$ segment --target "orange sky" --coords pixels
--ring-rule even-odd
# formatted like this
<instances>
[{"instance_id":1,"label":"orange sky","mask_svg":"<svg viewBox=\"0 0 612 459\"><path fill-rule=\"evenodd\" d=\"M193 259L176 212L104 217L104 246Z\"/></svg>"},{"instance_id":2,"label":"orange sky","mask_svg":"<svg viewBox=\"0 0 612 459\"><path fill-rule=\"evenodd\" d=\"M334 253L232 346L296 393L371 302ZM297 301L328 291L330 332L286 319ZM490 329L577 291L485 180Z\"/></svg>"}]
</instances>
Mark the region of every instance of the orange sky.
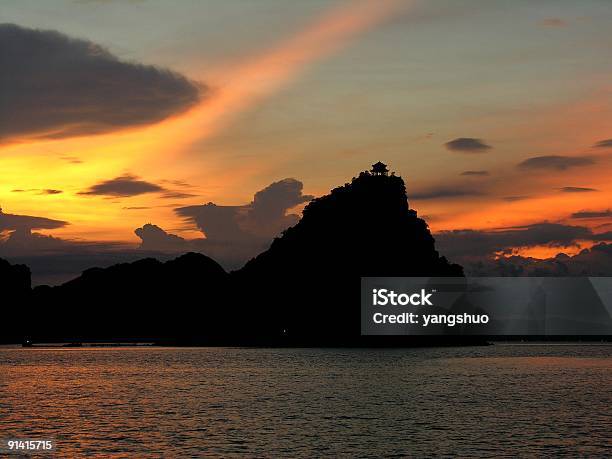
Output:
<instances>
[{"instance_id":1,"label":"orange sky","mask_svg":"<svg viewBox=\"0 0 612 459\"><path fill-rule=\"evenodd\" d=\"M185 238L202 236L195 228L187 227L172 211L177 207L208 202L230 205L248 204L254 193L276 180L291 176L304 182L305 194L321 195L381 159L406 179L411 205L428 217L432 230L499 228L547 221L572 223L569 214L583 210L600 210L610 208L612 160L609 149L593 148L594 143L612 137L611 90L604 69L585 70L577 80L572 70L563 76L572 91L547 94L547 82L538 80L531 89L529 63L514 64L522 91L509 73L506 79L487 79L486 72L472 73L472 81L460 82L466 65L453 62L428 40L428 30L446 27L451 35L467 12L447 12L448 17L427 14L422 3L398 0L331 2L327 7L300 22L300 28L280 35L272 44L215 62L193 59L180 64L180 70L193 80L202 81L211 88L200 104L184 113L152 125L103 134L54 140L27 140L0 145L0 203L6 213L41 216L71 222L67 227L46 232L59 237L84 240L139 242L132 230L149 221ZM194 194L190 198L162 199L154 193L122 198L78 194L96 183L129 173L173 191ZM563 170L519 170L516 165L527 158L548 155L595 157L595 164ZM443 143L458 137L480 138L494 148L485 153L460 153L447 150ZM410 196L442 186L483 192L435 199L414 199ZM567 31L540 30L535 16L525 26L542 35L542 51L534 44L533 49L549 56L551 32L566 35ZM499 59L501 51L493 56L468 42L463 52L481 61ZM456 74L428 71L424 55L435 58L437 65L457 66ZM597 192L569 193L559 190L568 186L594 188ZM15 189L33 190L58 189L62 194L44 195L36 191L15 193ZM489 176L460 176L464 170L488 170ZM599 221L580 221L600 232ZM471 32L467 23L455 40ZM548 251L531 249L528 254L548 255ZM168 184L178 180L188 183L189 187ZM449 92L461 83L464 92ZM408 57L417 47L423 55ZM568 57L582 51L566 49ZM348 74L347 83L334 80ZM337 99L326 96L334 89ZM592 37L584 35L585 47ZM398 72L391 79L389 68ZM326 90L315 90L320 83Z\"/></svg>"},{"instance_id":2,"label":"orange sky","mask_svg":"<svg viewBox=\"0 0 612 459\"><path fill-rule=\"evenodd\" d=\"M189 191L231 203L247 202L256 190L245 190L234 196L225 191L239 186L246 177L257 173L252 164L247 170L227 169L222 158L207 158L199 164L200 171L194 171L191 161L184 159L190 144L210 138L220 131L230 129L232 118L253 106L295 79L310 65L341 50L365 32L410 5L394 0L366 1L332 8L274 48L231 64L225 63L223 69L206 68L206 75L214 75L214 81L206 80L213 90L199 105L185 113L148 127L121 131L109 134L48 141L35 141L20 139L15 143L1 146L0 166L10 180L0 181L0 197L7 212L31 215L46 215L71 222L70 226L52 233L63 237L99 240L136 240L131 231L144 223L142 213L126 211L125 207L146 207L159 203L155 196L140 196L127 199L83 197L77 193L100 180L135 171L153 182L182 179L197 185ZM171 208L148 209L144 218L165 227L179 226ZM44 196L33 193L14 194L13 189L58 189L65 191L59 196ZM191 78L197 80L205 76L196 62ZM82 163L76 164L61 158L85 158ZM191 234L187 230L180 228L177 232ZM190 199L198 203L202 199Z\"/></svg>"}]
</instances>

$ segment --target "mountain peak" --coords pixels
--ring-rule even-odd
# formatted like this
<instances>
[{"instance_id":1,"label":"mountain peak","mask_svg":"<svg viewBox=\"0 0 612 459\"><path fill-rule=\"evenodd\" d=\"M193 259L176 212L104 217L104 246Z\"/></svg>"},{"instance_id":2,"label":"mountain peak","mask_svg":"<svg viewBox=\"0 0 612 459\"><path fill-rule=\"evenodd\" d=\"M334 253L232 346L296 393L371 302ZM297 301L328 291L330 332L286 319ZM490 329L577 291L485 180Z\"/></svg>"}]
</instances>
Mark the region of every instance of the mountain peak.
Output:
<instances>
[{"instance_id":1,"label":"mountain peak","mask_svg":"<svg viewBox=\"0 0 612 459\"><path fill-rule=\"evenodd\" d=\"M305 207L302 219L294 226L286 230L281 237L274 240L269 250L249 262L243 270L273 269L273 259L283 260L283 271L287 268L286 260L294 260L291 266L300 272L304 268L319 272L338 269L337 263L350 267L353 274L360 276L372 275L405 276L427 276L462 275L461 266L451 264L435 250L434 240L425 221L417 216L417 211L409 209L405 184L402 178L393 173L389 174L386 165L380 162L373 165L372 171L363 171L349 183L334 189L328 194L313 200ZM325 259L325 266L314 266Z\"/></svg>"}]
</instances>

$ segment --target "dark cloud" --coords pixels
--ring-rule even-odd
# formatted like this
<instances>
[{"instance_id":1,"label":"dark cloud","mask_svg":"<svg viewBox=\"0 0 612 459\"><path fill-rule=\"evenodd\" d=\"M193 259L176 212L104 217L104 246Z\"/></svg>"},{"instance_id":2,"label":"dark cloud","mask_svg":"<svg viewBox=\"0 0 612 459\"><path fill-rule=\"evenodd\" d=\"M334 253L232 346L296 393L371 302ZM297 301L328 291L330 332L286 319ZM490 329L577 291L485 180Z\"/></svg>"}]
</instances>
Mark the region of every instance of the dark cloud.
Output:
<instances>
[{"instance_id":1,"label":"dark cloud","mask_svg":"<svg viewBox=\"0 0 612 459\"><path fill-rule=\"evenodd\" d=\"M211 203L203 205L180 207L174 211L188 222L197 226L204 234L206 238L191 240L187 240L168 233L158 227L146 225L138 230L137 234L142 240L141 248L151 250L178 251L191 250L205 253L221 263L227 269L235 269L243 265L248 260L267 248L271 240L287 228L298 222L299 216L287 212L293 208L310 200L314 197L302 194L303 184L295 179L285 179L274 183L256 193L251 203L237 206L224 206Z\"/></svg>"},{"instance_id":2,"label":"dark cloud","mask_svg":"<svg viewBox=\"0 0 612 459\"><path fill-rule=\"evenodd\" d=\"M154 252L166 254L178 254L188 252L199 252L211 257L221 264L227 270L233 270L243 266L246 261L260 253L267 248L269 240L255 238L235 240L216 240L212 238L186 239L167 232L156 225L148 224L135 230L135 234L142 240L138 250L149 252Z\"/></svg>"},{"instance_id":3,"label":"dark cloud","mask_svg":"<svg viewBox=\"0 0 612 459\"><path fill-rule=\"evenodd\" d=\"M435 235L437 246L441 253L463 266L467 275L476 276L546 276L553 275L560 276L577 275L606 276L612 275L612 236L612 232L596 233L585 227L546 223L505 229L497 231L488 231L466 230L441 232ZM577 255L570 257L562 253L552 258L540 259L512 255L512 249L545 245L561 250L565 247L577 246L577 241L590 241L595 244L592 248L583 250Z\"/></svg>"},{"instance_id":4,"label":"dark cloud","mask_svg":"<svg viewBox=\"0 0 612 459\"><path fill-rule=\"evenodd\" d=\"M220 206L211 202L204 205L181 207L175 210L178 215L193 223L204 233L206 237L212 240L242 240L249 237L240 226L239 221L246 211L246 206Z\"/></svg>"},{"instance_id":5,"label":"dark cloud","mask_svg":"<svg viewBox=\"0 0 612 459\"><path fill-rule=\"evenodd\" d=\"M484 152L492 148L491 146L484 143L481 139L473 138L457 138L445 143L446 148L452 151L472 153Z\"/></svg>"},{"instance_id":6,"label":"dark cloud","mask_svg":"<svg viewBox=\"0 0 612 459\"><path fill-rule=\"evenodd\" d=\"M559 18L553 17L549 18L547 18L543 19L540 23L540 25L548 27L565 27L569 24L564 20Z\"/></svg>"},{"instance_id":7,"label":"dark cloud","mask_svg":"<svg viewBox=\"0 0 612 459\"><path fill-rule=\"evenodd\" d=\"M612 210L610 209L600 211L582 211L576 212L571 214L571 217L577 219L584 219L607 218L612 218Z\"/></svg>"},{"instance_id":8,"label":"dark cloud","mask_svg":"<svg viewBox=\"0 0 612 459\"><path fill-rule=\"evenodd\" d=\"M45 235L31 231L31 228L19 228L9 232L8 237L5 238L0 245L0 253L4 256L18 254L20 255L27 254L55 253L64 250L70 243L70 242L49 235ZM47 229L45 228L35 228L38 229Z\"/></svg>"},{"instance_id":9,"label":"dark cloud","mask_svg":"<svg viewBox=\"0 0 612 459\"><path fill-rule=\"evenodd\" d=\"M465 171L460 174L462 176L486 176L490 175L488 171L484 170L467 170L469 171Z\"/></svg>"},{"instance_id":10,"label":"dark cloud","mask_svg":"<svg viewBox=\"0 0 612 459\"><path fill-rule=\"evenodd\" d=\"M36 192L41 195L54 195L63 193L63 191L62 190L50 189L14 189L10 191L14 193Z\"/></svg>"},{"instance_id":11,"label":"dark cloud","mask_svg":"<svg viewBox=\"0 0 612 459\"><path fill-rule=\"evenodd\" d=\"M469 229L461 230L445 231L437 233L435 237L440 251L454 261L457 261L464 257L479 256L490 256L496 253L510 253L513 248L524 248L545 245L551 247L566 247L574 245L580 240L596 240L596 237L590 229L586 227L544 222L531 225L506 228L495 230L473 230Z\"/></svg>"},{"instance_id":12,"label":"dark cloud","mask_svg":"<svg viewBox=\"0 0 612 459\"><path fill-rule=\"evenodd\" d=\"M164 193L161 197L165 199L183 199L197 196L196 194L188 193L173 191L169 191Z\"/></svg>"},{"instance_id":13,"label":"dark cloud","mask_svg":"<svg viewBox=\"0 0 612 459\"><path fill-rule=\"evenodd\" d=\"M128 207L123 207L124 210L147 210L152 208L153 207L141 206L130 206Z\"/></svg>"},{"instance_id":14,"label":"dark cloud","mask_svg":"<svg viewBox=\"0 0 612 459\"><path fill-rule=\"evenodd\" d=\"M3 212L0 207L0 231L28 231L36 229L54 229L61 228L69 224L68 222L41 217L22 215L8 214Z\"/></svg>"},{"instance_id":15,"label":"dark cloud","mask_svg":"<svg viewBox=\"0 0 612 459\"><path fill-rule=\"evenodd\" d=\"M515 247L526 247L545 244L552 246L568 246L573 244L576 240L583 239L590 239L592 235L591 229L585 227L568 225L557 223L542 222L536 224L502 228L499 232L495 231L494 234L504 233L508 237L510 242L514 241L516 243Z\"/></svg>"},{"instance_id":16,"label":"dark cloud","mask_svg":"<svg viewBox=\"0 0 612 459\"><path fill-rule=\"evenodd\" d=\"M248 231L266 238L270 235L277 235L281 231L298 222L298 216L291 214L287 216L287 211L296 206L312 200L314 196L302 194L303 186L302 182L294 179L285 179L274 183L256 193L253 201L248 207L243 220L243 226Z\"/></svg>"},{"instance_id":17,"label":"dark cloud","mask_svg":"<svg viewBox=\"0 0 612 459\"><path fill-rule=\"evenodd\" d=\"M598 241L612 241L612 231L607 231L609 232L600 233L596 233L593 238L593 240Z\"/></svg>"},{"instance_id":18,"label":"dark cloud","mask_svg":"<svg viewBox=\"0 0 612 459\"><path fill-rule=\"evenodd\" d=\"M144 250L156 250L168 252L181 252L189 250L188 243L185 239L178 236L167 233L158 226L150 224L145 224L142 228L137 228L134 232L142 241L140 248Z\"/></svg>"},{"instance_id":19,"label":"dark cloud","mask_svg":"<svg viewBox=\"0 0 612 459\"><path fill-rule=\"evenodd\" d=\"M41 217L9 214L3 213L0 208L0 257L10 259L14 262L27 264L32 270L32 278L34 283L39 281L37 268L28 263L31 260L23 260L18 257L33 255L39 255L44 252L64 250L65 246L64 242L60 239L36 233L32 233L32 230L39 229L47 230L60 228L68 225L68 222ZM57 265L52 268L58 270L63 269L61 265Z\"/></svg>"},{"instance_id":20,"label":"dark cloud","mask_svg":"<svg viewBox=\"0 0 612 459\"><path fill-rule=\"evenodd\" d=\"M511 202L519 201L529 199L529 196L525 195L517 195L515 196L507 196L502 198L504 201Z\"/></svg>"},{"instance_id":21,"label":"dark cloud","mask_svg":"<svg viewBox=\"0 0 612 459\"><path fill-rule=\"evenodd\" d=\"M194 186L183 180L162 180L162 183L166 183L172 185L180 187L189 188L194 188Z\"/></svg>"},{"instance_id":22,"label":"dark cloud","mask_svg":"<svg viewBox=\"0 0 612 459\"><path fill-rule=\"evenodd\" d=\"M297 215L287 214L288 210L313 198L312 196L302 194L303 185L300 181L293 179L285 179L274 183L256 193L252 203L240 206L219 206L213 203L203 205L182 207L175 210L179 215L196 224L208 239L219 241L246 241L254 238L268 240L277 235L283 230L296 223L298 219Z\"/></svg>"},{"instance_id":23,"label":"dark cloud","mask_svg":"<svg viewBox=\"0 0 612 459\"><path fill-rule=\"evenodd\" d=\"M29 138L55 138L102 133L128 127L150 124L182 111L195 104L206 90L178 73L148 65L122 61L103 48L89 41L71 38L58 32L25 28L12 24L0 24L0 93L2 101L0 105L0 143Z\"/></svg>"},{"instance_id":24,"label":"dark cloud","mask_svg":"<svg viewBox=\"0 0 612 459\"><path fill-rule=\"evenodd\" d=\"M465 260L463 264L466 274L470 276L602 276L612 276L612 244L600 243L588 249L584 249L574 256L569 256L563 253L559 253L555 257L540 259L519 256L478 258L470 260Z\"/></svg>"},{"instance_id":25,"label":"dark cloud","mask_svg":"<svg viewBox=\"0 0 612 459\"><path fill-rule=\"evenodd\" d=\"M520 169L527 170L543 169L548 170L558 170L562 171L570 168L591 165L595 163L594 159L587 157L574 157L554 155L547 156L543 156L533 157L523 161L516 166Z\"/></svg>"},{"instance_id":26,"label":"dark cloud","mask_svg":"<svg viewBox=\"0 0 612 459\"><path fill-rule=\"evenodd\" d=\"M612 139L605 139L607 140L602 140L598 142L594 145L594 147L599 148L612 148Z\"/></svg>"},{"instance_id":27,"label":"dark cloud","mask_svg":"<svg viewBox=\"0 0 612 459\"><path fill-rule=\"evenodd\" d=\"M456 187L440 187L427 190L412 192L410 194L410 199L421 200L441 199L448 198L456 198L474 196L481 196L484 194L482 190L467 189Z\"/></svg>"},{"instance_id":28,"label":"dark cloud","mask_svg":"<svg viewBox=\"0 0 612 459\"><path fill-rule=\"evenodd\" d=\"M559 191L566 193L574 193L591 192L595 192L600 190L598 190L593 188L583 187L579 187L567 186L569 187L565 187L559 188Z\"/></svg>"},{"instance_id":29,"label":"dark cloud","mask_svg":"<svg viewBox=\"0 0 612 459\"><path fill-rule=\"evenodd\" d=\"M126 174L110 180L103 181L90 187L87 191L78 192L82 195L92 195L113 196L128 197L148 193L164 191L164 188L156 184L139 179L138 177L130 174Z\"/></svg>"},{"instance_id":30,"label":"dark cloud","mask_svg":"<svg viewBox=\"0 0 612 459\"><path fill-rule=\"evenodd\" d=\"M93 266L104 267L123 262L133 261L149 256L163 260L168 257L165 252L139 250L129 244L108 242L90 242L70 240L42 234L30 231L34 229L53 229L68 223L55 220L43 219L36 217L14 216L5 214L0 214L0 235L8 225L9 233L0 238L0 257L9 260L13 263L25 264L32 270L32 280L34 285L45 284L56 285L77 277L82 271ZM18 219L14 217L23 217Z\"/></svg>"},{"instance_id":31,"label":"dark cloud","mask_svg":"<svg viewBox=\"0 0 612 459\"><path fill-rule=\"evenodd\" d=\"M94 195L105 196L126 197L139 195L149 193L163 193L160 197L164 199L183 199L198 196L194 194L171 190L157 184L143 180L132 174L125 174L113 179L103 181L90 187L90 188L77 194L84 195ZM164 180L163 182L168 183L172 181Z\"/></svg>"}]
</instances>

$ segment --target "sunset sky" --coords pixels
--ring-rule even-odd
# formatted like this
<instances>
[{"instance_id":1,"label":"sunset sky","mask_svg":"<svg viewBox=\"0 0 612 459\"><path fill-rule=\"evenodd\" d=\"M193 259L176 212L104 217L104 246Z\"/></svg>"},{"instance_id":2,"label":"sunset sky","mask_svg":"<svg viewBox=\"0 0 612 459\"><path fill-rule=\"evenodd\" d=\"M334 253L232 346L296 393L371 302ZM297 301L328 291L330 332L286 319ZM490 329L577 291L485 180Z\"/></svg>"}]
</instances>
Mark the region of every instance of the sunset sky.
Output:
<instances>
[{"instance_id":1,"label":"sunset sky","mask_svg":"<svg viewBox=\"0 0 612 459\"><path fill-rule=\"evenodd\" d=\"M546 1L435 0L309 1L260 0L202 1L104 0L56 1L0 0L0 130L0 204L5 214L45 218L62 223L30 223L28 230L72 241L140 243L133 231L149 222L183 239L203 238L202 225L179 208L212 203L246 209L257 192L278 181L290 189L285 207L304 204L307 195L321 196L381 159L406 180L410 205L426 218L432 231L522 229L544 223L587 228L586 236L569 239L567 252L611 237L612 177L612 8L608 0ZM522 253L550 257L564 243L543 239L521 248ZM21 227L12 218L0 224L5 237Z\"/></svg>"}]
</instances>

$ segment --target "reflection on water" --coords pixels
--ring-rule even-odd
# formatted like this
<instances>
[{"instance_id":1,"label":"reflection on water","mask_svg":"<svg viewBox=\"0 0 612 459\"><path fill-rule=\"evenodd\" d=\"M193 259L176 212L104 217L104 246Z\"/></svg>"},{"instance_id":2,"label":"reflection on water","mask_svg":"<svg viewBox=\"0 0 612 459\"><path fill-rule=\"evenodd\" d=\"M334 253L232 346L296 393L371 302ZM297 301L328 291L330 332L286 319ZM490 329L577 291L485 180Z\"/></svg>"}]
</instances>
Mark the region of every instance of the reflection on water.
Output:
<instances>
[{"instance_id":1,"label":"reflection on water","mask_svg":"<svg viewBox=\"0 0 612 459\"><path fill-rule=\"evenodd\" d=\"M288 456L381 455L555 455L560 454L602 456L611 453L612 347L608 346L496 346L477 348L384 350L342 349L130 348L118 349L0 349L0 438L54 438L61 456L99 455L105 457L145 456L242 455Z\"/></svg>"}]
</instances>

